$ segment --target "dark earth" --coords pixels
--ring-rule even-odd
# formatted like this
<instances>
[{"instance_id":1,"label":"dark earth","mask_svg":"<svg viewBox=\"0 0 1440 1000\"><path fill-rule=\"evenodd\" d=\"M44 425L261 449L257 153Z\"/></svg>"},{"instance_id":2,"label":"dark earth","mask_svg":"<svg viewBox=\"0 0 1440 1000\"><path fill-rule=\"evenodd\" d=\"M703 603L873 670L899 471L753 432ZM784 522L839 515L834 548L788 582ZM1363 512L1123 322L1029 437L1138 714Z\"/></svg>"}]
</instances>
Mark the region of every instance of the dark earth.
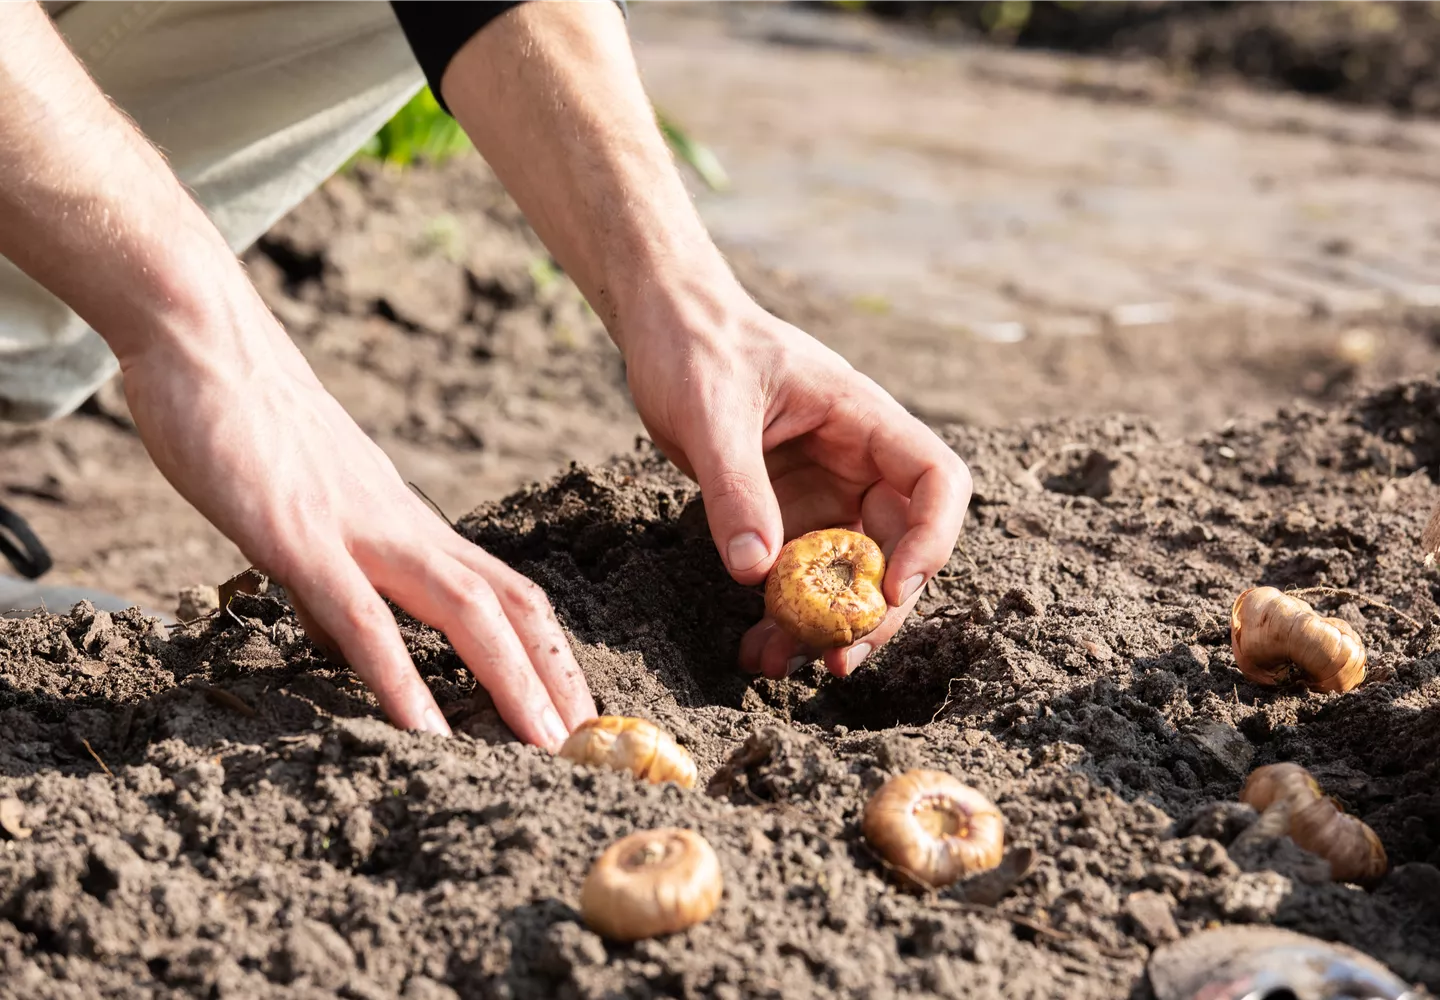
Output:
<instances>
[{"instance_id":1,"label":"dark earth","mask_svg":"<svg viewBox=\"0 0 1440 1000\"><path fill-rule=\"evenodd\" d=\"M1383 344L1373 364L1339 361L1329 345L1358 320L1311 314L1259 330L1186 326L1048 343L969 345L974 367L950 388L956 407L987 417L961 424L924 414L973 469L976 492L961 544L903 632L846 681L811 666L780 682L737 672L737 642L764 602L724 574L693 486L641 441L618 353L476 157L399 175L366 167L331 181L246 256L253 277L332 391L465 535L544 585L604 712L641 715L669 729L696 757L702 778L693 792L576 766L515 742L442 636L402 618L407 645L458 733L450 740L393 731L355 678L316 655L277 588L185 626L89 607L0 621L0 784L0 833L0 998L161 997L718 997L1150 997L1145 965L1155 947L1207 927L1270 924L1357 946L1409 980L1440 991L1440 578L1422 559L1419 536L1440 489L1439 358L1434 311L1411 309L1364 317ZM168 611L183 584L221 582L245 564L151 469L112 387L67 422L1 430L4 496L51 544L66 581L103 585ZM858 835L863 803L886 777L917 766L946 770L991 796L1007 818L1010 877L982 876L930 895L901 890ZM718 851L726 892L710 921L669 939L615 947L583 928L576 906L590 862L619 836L664 824L696 828ZM1353 623L1369 650L1370 678L1344 696L1256 688L1235 670L1227 617L1235 595L1255 585L1310 589L1315 607ZM1318 859L1258 831L1236 797L1249 769L1280 760L1299 762L1384 841L1392 871L1371 890L1328 882ZM943 346L945 331L857 313L739 254L734 263L762 302L851 355L892 334ZM908 376L898 361L876 377L901 396Z\"/></svg>"},{"instance_id":2,"label":"dark earth","mask_svg":"<svg viewBox=\"0 0 1440 1000\"><path fill-rule=\"evenodd\" d=\"M1210 925L1267 922L1359 946L1408 978L1440 988L1440 632L1434 625L1437 577L1422 566L1418 543L1440 457L1440 383L1422 379L1327 411L1299 407L1188 442L1168 440L1142 420L1061 421L1000 430L944 429L976 473L976 504L962 544L903 634L845 682L811 667L783 682L747 679L733 669L740 634L761 613L761 595L728 582L688 483L647 450L598 467L581 467L467 515L458 529L546 586L605 712L643 715L670 729L698 758L702 789L688 792L578 767L512 741L443 638L422 625L405 626L409 648L461 734L450 740L396 732L379 720L357 680L318 659L279 596L236 597L229 614L170 630L138 613L73 612L4 622L2 794L21 800L29 839L6 841L0 888L2 990L12 996L994 996L1144 996L1143 967L1152 945ZM1007 817L1009 844L1037 852L1035 869L1017 882L913 895L896 889L857 835L864 799L886 776L918 765L951 771L991 796ZM575 906L586 867L607 843L637 829L676 823L698 829L720 853L727 893L711 921L674 938L611 948L581 925ZM1371 679L1345 696L1258 689L1234 669L1226 614L1233 595L1253 584L1336 589L1315 603L1355 624L1370 651ZM1242 835L1252 816L1232 803L1248 768L1281 759L1300 762L1382 838L1394 868L1373 891L1333 883L1294 845Z\"/></svg>"}]
</instances>

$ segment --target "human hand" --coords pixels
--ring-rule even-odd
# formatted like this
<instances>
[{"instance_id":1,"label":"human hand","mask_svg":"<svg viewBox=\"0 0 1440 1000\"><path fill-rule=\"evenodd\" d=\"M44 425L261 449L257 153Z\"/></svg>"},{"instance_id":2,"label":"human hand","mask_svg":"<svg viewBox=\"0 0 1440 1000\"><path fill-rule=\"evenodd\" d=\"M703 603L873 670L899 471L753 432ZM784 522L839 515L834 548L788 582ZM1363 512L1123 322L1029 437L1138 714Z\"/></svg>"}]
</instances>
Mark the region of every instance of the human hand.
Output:
<instances>
[{"instance_id":1,"label":"human hand","mask_svg":"<svg viewBox=\"0 0 1440 1000\"><path fill-rule=\"evenodd\" d=\"M762 582L787 539L818 528L845 527L865 532L879 543L888 561L882 590L891 609L878 628L850 647L822 651L830 673L847 677L873 650L894 636L918 599L923 584L947 562L958 537L972 488L968 467L934 433L873 382L813 338L765 312L738 292L712 301L691 309L662 300L625 332L624 343L631 390L641 416L655 443L700 486L713 538L731 574L741 584ZM822 652L805 648L767 617L744 635L739 656L743 669L780 679Z\"/></svg>"},{"instance_id":2,"label":"human hand","mask_svg":"<svg viewBox=\"0 0 1440 1000\"><path fill-rule=\"evenodd\" d=\"M552 748L596 710L561 629L538 587L449 530L407 489L389 461L327 393L258 297L227 242L156 151L98 88L37 3L0 5L0 116L0 253L74 310L107 342L122 364L128 400L143 442L167 479L259 567L287 588L315 641L330 636L396 726L447 733L449 728L409 658L384 597L446 634L518 737ZM551 91L531 87L536 101L552 102Z\"/></svg>"},{"instance_id":3,"label":"human hand","mask_svg":"<svg viewBox=\"0 0 1440 1000\"><path fill-rule=\"evenodd\" d=\"M410 491L391 463L324 388L257 299L247 343L265 345L247 357L220 362L160 348L122 359L127 397L141 437L166 478L259 568L286 587L312 640L335 647L376 696L389 720L399 727L448 734L450 729L410 659L384 597L446 635L517 737L556 750L572 728L597 713L586 682L540 587L456 534Z\"/></svg>"}]
</instances>

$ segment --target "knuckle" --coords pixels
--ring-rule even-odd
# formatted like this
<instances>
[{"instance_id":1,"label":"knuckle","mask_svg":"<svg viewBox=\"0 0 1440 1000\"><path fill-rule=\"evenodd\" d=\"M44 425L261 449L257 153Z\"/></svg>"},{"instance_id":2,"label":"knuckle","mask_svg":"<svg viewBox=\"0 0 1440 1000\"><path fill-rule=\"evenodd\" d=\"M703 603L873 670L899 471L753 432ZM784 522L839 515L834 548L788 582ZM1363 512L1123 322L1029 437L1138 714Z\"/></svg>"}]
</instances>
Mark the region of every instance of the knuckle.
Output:
<instances>
[{"instance_id":1,"label":"knuckle","mask_svg":"<svg viewBox=\"0 0 1440 1000\"><path fill-rule=\"evenodd\" d=\"M493 589L485 579L477 574L466 572L452 575L445 578L440 585L441 596L450 607L472 614L492 615L501 613L498 600Z\"/></svg>"},{"instance_id":2,"label":"knuckle","mask_svg":"<svg viewBox=\"0 0 1440 1000\"><path fill-rule=\"evenodd\" d=\"M339 609L340 618L346 631L352 635L372 637L388 625L393 624L393 618L382 602L363 598L345 602Z\"/></svg>"},{"instance_id":3,"label":"knuckle","mask_svg":"<svg viewBox=\"0 0 1440 1000\"><path fill-rule=\"evenodd\" d=\"M968 464L956 453L947 447L945 451L947 456L944 463L947 478L954 486L961 496L968 496L973 486L973 478Z\"/></svg>"},{"instance_id":4,"label":"knuckle","mask_svg":"<svg viewBox=\"0 0 1440 1000\"><path fill-rule=\"evenodd\" d=\"M752 477L744 473L732 471L719 473L709 478L702 487L702 493L709 501L744 501L754 499L760 492Z\"/></svg>"},{"instance_id":5,"label":"knuckle","mask_svg":"<svg viewBox=\"0 0 1440 1000\"><path fill-rule=\"evenodd\" d=\"M377 628L380 624L377 616L375 602L358 596L352 599L337 602L335 606L339 618L345 628L354 633L364 633ZM310 604L311 609L315 609L315 604Z\"/></svg>"},{"instance_id":6,"label":"knuckle","mask_svg":"<svg viewBox=\"0 0 1440 1000\"><path fill-rule=\"evenodd\" d=\"M520 614L529 617L548 617L550 613L550 603L543 589L534 581L521 577L509 585L505 591L506 602Z\"/></svg>"}]
</instances>

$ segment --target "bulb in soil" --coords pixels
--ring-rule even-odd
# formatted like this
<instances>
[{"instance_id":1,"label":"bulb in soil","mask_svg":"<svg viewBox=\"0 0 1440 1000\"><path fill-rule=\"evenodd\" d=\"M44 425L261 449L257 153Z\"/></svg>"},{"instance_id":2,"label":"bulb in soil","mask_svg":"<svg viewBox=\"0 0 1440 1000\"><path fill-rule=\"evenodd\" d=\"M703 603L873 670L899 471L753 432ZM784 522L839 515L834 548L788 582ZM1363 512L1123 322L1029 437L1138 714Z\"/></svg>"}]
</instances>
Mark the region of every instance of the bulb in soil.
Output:
<instances>
[{"instance_id":1,"label":"bulb in soil","mask_svg":"<svg viewBox=\"0 0 1440 1000\"><path fill-rule=\"evenodd\" d=\"M826 529L802 535L785 544L767 579L765 595L767 613L787 632L813 650L849 646L878 627L889 608L880 588L885 574L885 561L878 545L864 534L844 529Z\"/></svg>"},{"instance_id":2,"label":"bulb in soil","mask_svg":"<svg viewBox=\"0 0 1440 1000\"><path fill-rule=\"evenodd\" d=\"M582 723L562 745L559 755L576 763L629 771L639 779L658 784L671 781L686 788L693 788L697 778L697 768L691 755L663 730L644 719L619 716L601 716Z\"/></svg>"},{"instance_id":3,"label":"bulb in soil","mask_svg":"<svg viewBox=\"0 0 1440 1000\"><path fill-rule=\"evenodd\" d=\"M997 808L979 792L947 774L926 770L911 770L885 783L867 803L862 822L862 834L883 859L909 881L924 887L942 887L964 876L997 867L1004 853L1004 820Z\"/></svg>"},{"instance_id":4,"label":"bulb in soil","mask_svg":"<svg viewBox=\"0 0 1440 1000\"><path fill-rule=\"evenodd\" d=\"M693 831L673 828L639 832L621 839L606 850L593 865L583 885L580 900L581 917L592 930L610 940L625 942L660 936L684 930L707 919L715 910L724 889L718 857L705 839Z\"/></svg>"},{"instance_id":5,"label":"bulb in soil","mask_svg":"<svg viewBox=\"0 0 1440 1000\"><path fill-rule=\"evenodd\" d=\"M1258 768L1250 774L1240 795L1241 801L1264 813L1282 809L1288 817L1288 835L1300 848L1328 860L1333 880L1368 885L1378 881L1388 870L1388 860L1382 844L1372 829L1358 818L1347 814L1333 798L1328 797L1307 770L1293 763L1281 763Z\"/></svg>"},{"instance_id":6,"label":"bulb in soil","mask_svg":"<svg viewBox=\"0 0 1440 1000\"><path fill-rule=\"evenodd\" d=\"M1243 591L1232 607L1232 648L1238 669L1249 679L1264 686L1274 686L1297 679L1315 691L1345 692L1360 684L1366 675L1366 651L1356 631L1342 619L1321 617L1307 602L1268 586Z\"/></svg>"},{"instance_id":7,"label":"bulb in soil","mask_svg":"<svg viewBox=\"0 0 1440 1000\"><path fill-rule=\"evenodd\" d=\"M1262 813L1277 801L1308 801L1321 797L1323 793L1318 783L1306 769L1295 763L1278 763L1257 768L1249 775L1241 793L1240 800Z\"/></svg>"}]
</instances>

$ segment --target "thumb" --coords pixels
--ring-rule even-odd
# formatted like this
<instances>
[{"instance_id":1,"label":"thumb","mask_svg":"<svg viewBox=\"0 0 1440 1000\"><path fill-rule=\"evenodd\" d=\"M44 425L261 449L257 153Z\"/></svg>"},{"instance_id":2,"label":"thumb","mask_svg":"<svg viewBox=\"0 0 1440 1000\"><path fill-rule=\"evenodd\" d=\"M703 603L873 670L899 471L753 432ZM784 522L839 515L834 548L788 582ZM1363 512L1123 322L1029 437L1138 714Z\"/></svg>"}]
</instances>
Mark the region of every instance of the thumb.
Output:
<instances>
[{"instance_id":1,"label":"thumb","mask_svg":"<svg viewBox=\"0 0 1440 1000\"><path fill-rule=\"evenodd\" d=\"M728 420L718 414L711 419L700 447L690 453L713 539L732 577L742 584L755 584L765 578L783 542L782 518L764 460L761 427L748 421Z\"/></svg>"}]
</instances>

